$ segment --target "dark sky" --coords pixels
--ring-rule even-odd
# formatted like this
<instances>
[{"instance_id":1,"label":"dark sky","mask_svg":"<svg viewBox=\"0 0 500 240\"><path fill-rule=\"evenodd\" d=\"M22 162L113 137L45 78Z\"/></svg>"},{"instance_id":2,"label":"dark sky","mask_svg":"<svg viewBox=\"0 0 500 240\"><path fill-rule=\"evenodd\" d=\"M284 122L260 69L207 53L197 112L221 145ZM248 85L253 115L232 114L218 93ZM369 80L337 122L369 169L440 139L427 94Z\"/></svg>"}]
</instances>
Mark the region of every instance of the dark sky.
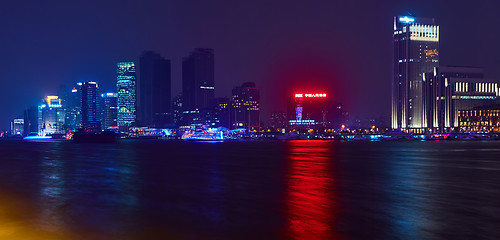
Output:
<instances>
[{"instance_id":1,"label":"dark sky","mask_svg":"<svg viewBox=\"0 0 500 240\"><path fill-rule=\"evenodd\" d=\"M0 129L7 129L9 120L22 113L25 107L37 104L45 95L56 94L61 84L72 86L76 81L97 80L104 91L115 91L116 62L122 60L137 60L142 50L154 50L173 61L173 97L181 91L181 60L195 47L215 48L216 68L216 96L229 96L232 87L247 81L254 81L261 89L261 107L265 120L271 112L285 109L287 95L297 89L323 90L336 100L341 102L354 117L389 116L390 102L393 16L410 12L417 17L435 17L440 27L440 64L445 65L468 65L485 67L488 77L500 76L500 4L495 1L370 1L263 0L241 1L194 0L160 1L137 0L103 1L88 0L82 1L25 0L21 1L3 1L0 11L0 64L1 80Z\"/></svg>"}]
</instances>

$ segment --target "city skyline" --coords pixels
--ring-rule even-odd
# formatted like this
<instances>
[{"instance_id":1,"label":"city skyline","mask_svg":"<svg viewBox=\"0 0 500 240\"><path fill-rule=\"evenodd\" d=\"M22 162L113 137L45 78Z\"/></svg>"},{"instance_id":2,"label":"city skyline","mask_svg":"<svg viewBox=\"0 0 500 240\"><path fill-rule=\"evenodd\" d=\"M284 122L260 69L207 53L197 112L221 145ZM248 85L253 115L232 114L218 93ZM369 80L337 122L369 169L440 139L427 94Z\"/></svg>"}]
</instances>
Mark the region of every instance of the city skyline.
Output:
<instances>
[{"instance_id":1,"label":"city skyline","mask_svg":"<svg viewBox=\"0 0 500 240\"><path fill-rule=\"evenodd\" d=\"M268 104L262 107L263 119L269 119L272 112L285 110L287 94L294 91L292 87L299 88L309 87L314 90L323 84L335 99L343 103L353 116L368 117L390 116L390 94L391 62L390 24L393 16L402 15L409 10L416 16L435 18L442 31L442 57L440 61L445 65L454 65L484 67L487 76L494 77L499 75L496 66L500 65L494 56L495 50L490 51L483 45L472 47L476 39L472 38L471 34L459 35L457 30L467 27L473 33L486 28L483 23L494 24L498 19L487 14L492 8L492 3L484 3L478 8L485 11L474 11L469 19L459 16L440 14L450 6L440 3L435 3L436 9L429 10L422 7L426 3L417 4L389 3L383 4L390 8L365 15L356 12L355 6L348 4L344 6L348 11L342 14L340 20L346 19L347 15L358 16L354 22L368 24L367 33L371 36L370 40L376 47L356 44L360 35L353 29L344 33L335 30L341 29L342 22L350 26L355 23L343 21L333 21L330 27L328 21L321 21L315 18L306 22L306 16L312 16L312 7L303 6L304 14L298 14L297 19L305 20L303 25L293 21L289 29L278 31L270 36L262 33L273 32L277 29L265 29L254 36L258 41L253 44L246 44L252 51L243 47L242 43L227 40L220 42L200 37L222 32L217 27L221 20L214 20L206 30L200 29L201 19L188 23L197 27L189 36L179 37L169 42L128 42L128 48L117 42L112 45L109 37L97 47L114 46L113 51L102 50L85 53L80 52L85 46L71 44L78 53L60 67L55 68L53 63L67 58L65 53L55 54L42 63L47 66L40 70L38 65L34 67L32 76L20 70L19 57L27 54L24 49L17 53L6 51L6 59L16 60L0 66L12 66L5 70L7 84L14 88L21 78L27 82L19 93L9 98L20 98L12 105L6 106L2 112L2 126L7 126L12 119L22 113L22 109L35 104L44 96L52 94L60 84L72 86L75 82L98 81L104 90L112 90L114 76L110 66L124 59L137 62L141 51L152 50L172 61L172 97L181 92L181 62L186 53L197 47L210 47L216 50L215 67L217 87L215 91L215 97L227 97L232 88L248 81L255 82L261 90L261 101ZM285 42L282 38L293 36L295 28L312 36L301 36L295 41ZM483 31L486 35L483 40L490 43L499 38L497 32ZM65 45L56 45L45 37L40 43L48 44L52 50L65 49ZM468 9L461 3L451 6L456 13L465 13ZM299 10L287 5L284 15L288 19ZM320 16L328 18L327 12L339 12L332 7L321 10ZM327 42L340 36L352 40L352 44L346 45L343 39ZM34 45L27 48L36 51L47 51ZM179 6L183 12L192 13L186 6ZM308 77L312 79L307 86L301 82ZM167 29L162 34L175 33L175 29ZM304 27L313 24L319 25L309 30ZM255 6L247 6L250 12L256 11ZM229 25L228 29L240 29L233 25ZM248 34L244 36L243 40L249 41ZM235 17L240 23L244 17ZM371 60L376 58L383 59L379 62ZM240 53L233 50L240 46ZM262 41L274 39L270 37L277 37L275 41ZM318 37L320 33L325 34L324 38ZM31 31L40 31L36 26ZM356 67L365 69L357 72ZM258 24L249 28L254 30ZM176 29L185 29L180 25ZM7 92L2 97L10 96ZM18 38L24 36L13 34ZM25 41L30 41L28 35ZM368 101L375 98L379 100ZM89 26L96 24L91 22Z\"/></svg>"}]
</instances>

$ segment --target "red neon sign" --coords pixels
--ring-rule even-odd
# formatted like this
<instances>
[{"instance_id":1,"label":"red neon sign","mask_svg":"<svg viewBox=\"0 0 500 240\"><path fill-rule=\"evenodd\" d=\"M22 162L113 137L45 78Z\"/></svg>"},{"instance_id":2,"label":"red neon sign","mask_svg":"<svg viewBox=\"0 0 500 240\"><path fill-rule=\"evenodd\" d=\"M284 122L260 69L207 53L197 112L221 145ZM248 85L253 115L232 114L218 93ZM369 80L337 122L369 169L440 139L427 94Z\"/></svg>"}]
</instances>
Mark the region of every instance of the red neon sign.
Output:
<instances>
[{"instance_id":1,"label":"red neon sign","mask_svg":"<svg viewBox=\"0 0 500 240\"><path fill-rule=\"evenodd\" d=\"M316 93L312 94L308 93L307 94L297 93L296 95L295 93L295 98L304 98L302 97L311 98L323 98L327 96L326 93Z\"/></svg>"}]
</instances>

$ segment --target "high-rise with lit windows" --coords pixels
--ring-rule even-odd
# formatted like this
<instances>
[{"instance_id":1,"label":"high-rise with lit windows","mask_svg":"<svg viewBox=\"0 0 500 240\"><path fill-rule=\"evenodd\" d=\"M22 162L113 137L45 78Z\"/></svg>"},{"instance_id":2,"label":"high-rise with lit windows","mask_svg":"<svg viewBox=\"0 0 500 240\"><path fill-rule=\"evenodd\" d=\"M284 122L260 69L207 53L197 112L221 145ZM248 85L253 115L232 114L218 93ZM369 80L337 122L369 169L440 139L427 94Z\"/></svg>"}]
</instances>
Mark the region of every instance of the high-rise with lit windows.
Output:
<instances>
[{"instance_id":1,"label":"high-rise with lit windows","mask_svg":"<svg viewBox=\"0 0 500 240\"><path fill-rule=\"evenodd\" d=\"M393 69L392 92L392 128L410 131L420 132L427 127L427 123L425 119L425 101L423 95L423 79L424 73L431 72L434 68L439 66L439 27L433 18L417 18L409 16L399 16L394 18L393 47Z\"/></svg>"},{"instance_id":2,"label":"high-rise with lit windows","mask_svg":"<svg viewBox=\"0 0 500 240\"><path fill-rule=\"evenodd\" d=\"M133 126L136 121L136 71L135 62L118 62L117 65L117 93L118 97L117 101L118 109L117 119L118 129L121 131L128 131L129 127Z\"/></svg>"},{"instance_id":3,"label":"high-rise with lit windows","mask_svg":"<svg viewBox=\"0 0 500 240\"><path fill-rule=\"evenodd\" d=\"M248 82L237 88L232 89L231 108L230 116L231 126L234 129L241 128L245 128L251 130L260 130L260 91L253 82Z\"/></svg>"},{"instance_id":4,"label":"high-rise with lit windows","mask_svg":"<svg viewBox=\"0 0 500 240\"><path fill-rule=\"evenodd\" d=\"M82 83L81 91L82 107L81 106L82 114L82 127L84 131L94 132L101 130L100 113L99 108L99 88L97 82L89 81Z\"/></svg>"},{"instance_id":5,"label":"high-rise with lit windows","mask_svg":"<svg viewBox=\"0 0 500 240\"><path fill-rule=\"evenodd\" d=\"M484 72L482 68L466 67L450 67L442 66L436 68L431 72L425 74L423 95L426 109L424 115L428 130L434 132L442 132L457 131L459 126L459 111L470 110L474 108L493 105L500 94L497 81L493 79L484 78Z\"/></svg>"}]
</instances>

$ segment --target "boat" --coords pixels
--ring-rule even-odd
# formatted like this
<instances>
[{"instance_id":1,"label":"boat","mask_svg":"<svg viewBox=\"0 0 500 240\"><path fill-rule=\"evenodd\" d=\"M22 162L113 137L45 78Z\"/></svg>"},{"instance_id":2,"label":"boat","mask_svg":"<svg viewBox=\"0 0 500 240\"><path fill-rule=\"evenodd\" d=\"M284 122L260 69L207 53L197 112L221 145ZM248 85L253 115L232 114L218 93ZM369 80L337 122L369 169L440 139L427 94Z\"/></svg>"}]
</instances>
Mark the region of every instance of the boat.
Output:
<instances>
[{"instance_id":1,"label":"boat","mask_svg":"<svg viewBox=\"0 0 500 240\"><path fill-rule=\"evenodd\" d=\"M52 139L52 136L40 135L37 134L39 133L30 133L30 134L22 139L27 140L31 140L29 141L34 140L32 141L41 140L47 140Z\"/></svg>"},{"instance_id":2,"label":"boat","mask_svg":"<svg viewBox=\"0 0 500 240\"><path fill-rule=\"evenodd\" d=\"M182 139L188 141L224 141L224 135L223 131L217 128L197 129L185 131L181 138Z\"/></svg>"}]
</instances>

